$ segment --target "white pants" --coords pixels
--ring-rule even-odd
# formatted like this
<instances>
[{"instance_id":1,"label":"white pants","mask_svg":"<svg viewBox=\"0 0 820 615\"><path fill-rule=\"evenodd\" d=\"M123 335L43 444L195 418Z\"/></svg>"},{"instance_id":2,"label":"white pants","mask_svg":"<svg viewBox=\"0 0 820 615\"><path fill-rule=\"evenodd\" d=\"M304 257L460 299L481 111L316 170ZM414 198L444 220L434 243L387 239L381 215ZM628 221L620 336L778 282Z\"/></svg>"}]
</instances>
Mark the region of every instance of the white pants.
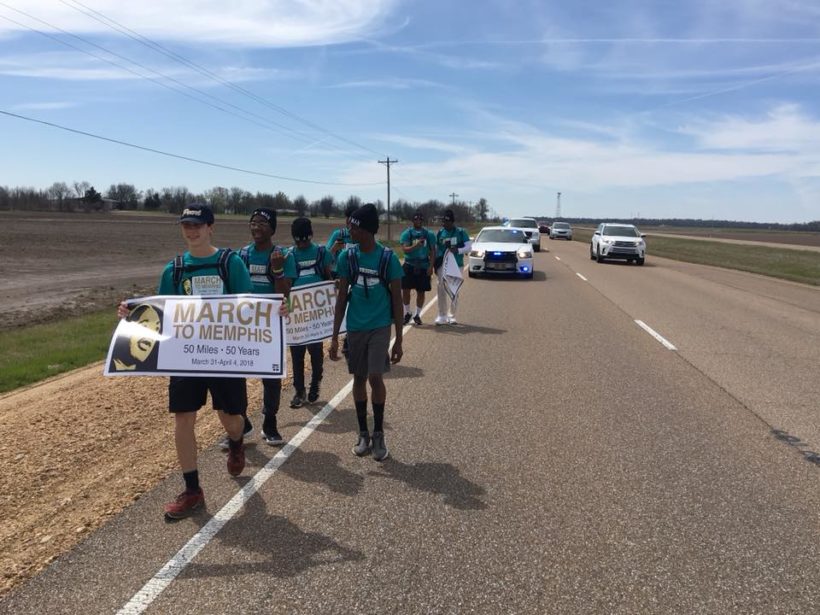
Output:
<instances>
[{"instance_id":1,"label":"white pants","mask_svg":"<svg viewBox=\"0 0 820 615\"><path fill-rule=\"evenodd\" d=\"M448 294L447 294L443 276L441 276L441 267L437 271L437 294L438 314L442 317L454 317L457 309L457 300L451 302Z\"/></svg>"}]
</instances>

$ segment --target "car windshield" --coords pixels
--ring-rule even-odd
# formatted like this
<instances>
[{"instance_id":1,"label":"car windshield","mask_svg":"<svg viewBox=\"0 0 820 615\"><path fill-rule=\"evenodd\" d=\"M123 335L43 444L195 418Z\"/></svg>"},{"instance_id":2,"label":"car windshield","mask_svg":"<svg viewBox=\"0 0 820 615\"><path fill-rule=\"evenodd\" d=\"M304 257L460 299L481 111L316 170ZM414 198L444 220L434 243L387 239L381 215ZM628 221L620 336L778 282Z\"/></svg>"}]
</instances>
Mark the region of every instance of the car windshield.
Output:
<instances>
[{"instance_id":1,"label":"car windshield","mask_svg":"<svg viewBox=\"0 0 820 615\"><path fill-rule=\"evenodd\" d=\"M639 236L638 230L634 227L630 226L605 226L603 230L603 235L608 236L614 236L637 237Z\"/></svg>"},{"instance_id":2,"label":"car windshield","mask_svg":"<svg viewBox=\"0 0 820 615\"><path fill-rule=\"evenodd\" d=\"M485 229L480 232L475 242L489 242L512 243L525 243L526 239L524 234L522 231L513 229Z\"/></svg>"},{"instance_id":3,"label":"car windshield","mask_svg":"<svg viewBox=\"0 0 820 615\"><path fill-rule=\"evenodd\" d=\"M509 226L513 227L526 228L537 228L537 224L535 220L529 219L513 219L509 221Z\"/></svg>"},{"instance_id":4,"label":"car windshield","mask_svg":"<svg viewBox=\"0 0 820 615\"><path fill-rule=\"evenodd\" d=\"M569 229L570 225L568 223L560 222L555 222L557 223L553 223L552 228L557 229Z\"/></svg>"}]
</instances>

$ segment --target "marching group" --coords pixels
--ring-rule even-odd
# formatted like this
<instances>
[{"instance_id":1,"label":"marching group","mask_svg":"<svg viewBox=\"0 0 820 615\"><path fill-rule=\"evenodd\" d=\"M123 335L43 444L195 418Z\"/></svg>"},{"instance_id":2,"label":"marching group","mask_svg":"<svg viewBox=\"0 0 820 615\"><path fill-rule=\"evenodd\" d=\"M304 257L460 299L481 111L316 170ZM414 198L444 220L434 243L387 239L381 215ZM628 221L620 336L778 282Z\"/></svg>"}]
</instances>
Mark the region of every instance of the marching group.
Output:
<instances>
[{"instance_id":1,"label":"marching group","mask_svg":"<svg viewBox=\"0 0 820 615\"><path fill-rule=\"evenodd\" d=\"M252 213L249 223L252 242L235 252L213 246L214 213L207 205L193 204L186 207L178 220L187 250L164 267L158 290L159 295L260 294L280 293L286 297L279 314L287 316L290 289L335 278L338 289L329 357L334 362L345 356L349 373L353 375L353 396L358 424L358 439L351 452L358 456L370 455L378 462L389 457L383 428L386 393L383 375L402 358L402 328L411 322L422 326L421 314L426 292L432 291L432 275L436 273L438 313L434 325L456 324L457 297L447 292L443 261L448 250L460 269L470 248L470 237L464 229L456 226L453 210L444 211L441 228L436 234L424 227L425 218L421 210L414 213L411 226L401 234L399 242L405 259L402 264L394 251L376 240L380 215L373 203L345 209L346 224L332 233L326 245L314 243L311 219L300 216L291 225L292 246L287 248L274 244L277 223L276 210L261 208ZM208 391L226 434L220 444L227 452L227 470L233 476L239 476L245 467L244 441L255 429L247 416L247 391L244 377L172 376L169 383L169 410L174 416L174 441L186 489L164 508L168 520L185 518L204 506L204 493L199 483L195 430L196 413L206 403ZM319 400L324 366L323 341L290 346L294 394L289 406L294 409ZM280 378L263 378L262 440L273 446L285 443L276 425L282 389ZM374 427L369 430L367 414L369 384ZM308 386L305 380L305 356L310 355L311 377ZM122 318L129 317L129 304L121 302L117 314ZM347 331L340 350L339 336L344 319ZM395 341L390 348L391 327L395 327ZM416 292L416 304L411 308L412 290Z\"/></svg>"}]
</instances>

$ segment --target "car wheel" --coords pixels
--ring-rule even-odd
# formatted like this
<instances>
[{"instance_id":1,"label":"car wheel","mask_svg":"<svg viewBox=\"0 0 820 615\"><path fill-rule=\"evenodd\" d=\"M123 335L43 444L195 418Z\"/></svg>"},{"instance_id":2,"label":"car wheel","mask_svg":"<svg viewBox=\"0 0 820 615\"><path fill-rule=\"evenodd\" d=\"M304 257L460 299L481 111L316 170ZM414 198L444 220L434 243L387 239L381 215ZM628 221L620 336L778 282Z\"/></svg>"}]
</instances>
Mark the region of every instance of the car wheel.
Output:
<instances>
[{"instance_id":1,"label":"car wheel","mask_svg":"<svg viewBox=\"0 0 820 615\"><path fill-rule=\"evenodd\" d=\"M589 253L590 260L596 260L596 258L595 253L594 253L592 244L590 244Z\"/></svg>"},{"instance_id":2,"label":"car wheel","mask_svg":"<svg viewBox=\"0 0 820 615\"><path fill-rule=\"evenodd\" d=\"M468 276L471 278L475 278L476 276L476 274L474 272L470 271L468 271Z\"/></svg>"},{"instance_id":3,"label":"car wheel","mask_svg":"<svg viewBox=\"0 0 820 615\"><path fill-rule=\"evenodd\" d=\"M645 262L645 258L643 257L636 259L636 263L640 266L643 266Z\"/></svg>"},{"instance_id":4,"label":"car wheel","mask_svg":"<svg viewBox=\"0 0 820 615\"><path fill-rule=\"evenodd\" d=\"M602 263L604 262L604 258L601 254L600 251L600 247L598 247L596 254L596 260L598 263Z\"/></svg>"},{"instance_id":5,"label":"car wheel","mask_svg":"<svg viewBox=\"0 0 820 615\"><path fill-rule=\"evenodd\" d=\"M533 245L533 248L535 252L540 252L541 249L540 244L536 244L538 245Z\"/></svg>"}]
</instances>

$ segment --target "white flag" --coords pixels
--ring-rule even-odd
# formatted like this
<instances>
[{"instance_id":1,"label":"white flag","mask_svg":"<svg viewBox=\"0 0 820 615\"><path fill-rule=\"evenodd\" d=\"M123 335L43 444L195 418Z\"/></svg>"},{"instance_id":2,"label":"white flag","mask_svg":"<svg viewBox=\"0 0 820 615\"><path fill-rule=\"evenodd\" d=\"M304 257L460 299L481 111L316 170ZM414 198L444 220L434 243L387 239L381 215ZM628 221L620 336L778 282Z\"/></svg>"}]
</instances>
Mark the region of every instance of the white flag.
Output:
<instances>
[{"instance_id":1,"label":"white flag","mask_svg":"<svg viewBox=\"0 0 820 615\"><path fill-rule=\"evenodd\" d=\"M443 275L445 291L450 298L453 305L457 304L458 293L463 282L463 278L461 269L456 261L455 257L451 251L447 250L443 260L441 272Z\"/></svg>"}]
</instances>

